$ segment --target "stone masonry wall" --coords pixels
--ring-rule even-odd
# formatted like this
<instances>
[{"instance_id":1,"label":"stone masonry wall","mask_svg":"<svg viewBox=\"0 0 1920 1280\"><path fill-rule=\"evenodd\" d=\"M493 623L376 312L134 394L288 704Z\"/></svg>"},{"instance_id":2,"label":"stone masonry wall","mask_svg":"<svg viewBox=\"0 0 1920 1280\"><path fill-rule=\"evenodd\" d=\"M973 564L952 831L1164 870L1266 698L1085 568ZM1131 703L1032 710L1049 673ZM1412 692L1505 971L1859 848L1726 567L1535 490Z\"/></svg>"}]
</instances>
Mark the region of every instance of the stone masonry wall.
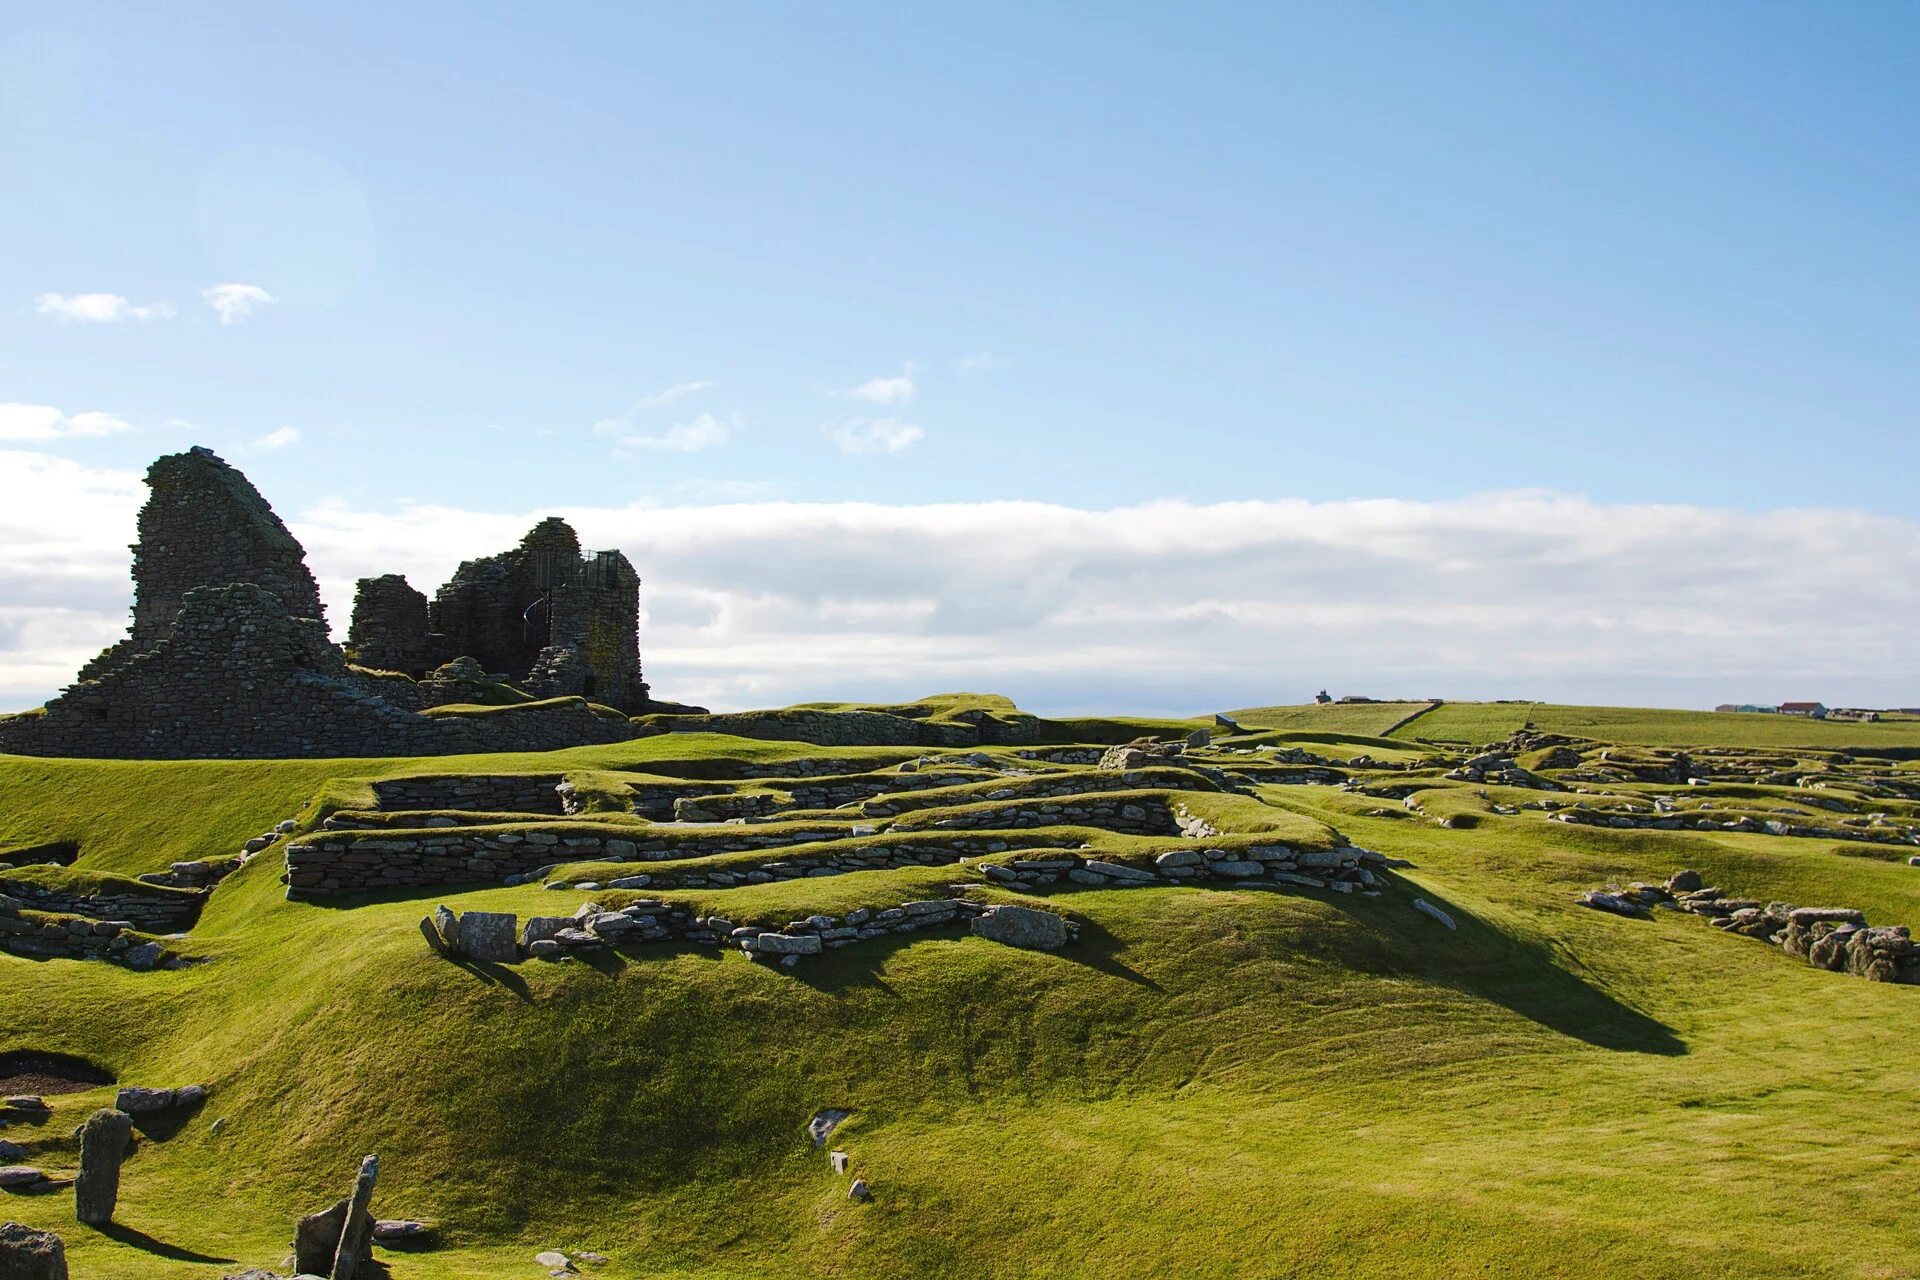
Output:
<instances>
[{"instance_id":1,"label":"stone masonry wall","mask_svg":"<svg viewBox=\"0 0 1920 1280\"><path fill-rule=\"evenodd\" d=\"M144 932L164 934L189 930L197 920L202 903L198 896L183 893L143 894L124 892L85 894L65 889L46 888L26 882L0 878L0 893L17 900L25 907L40 911L63 913L96 919L126 922Z\"/></svg>"},{"instance_id":2,"label":"stone masonry wall","mask_svg":"<svg viewBox=\"0 0 1920 1280\"><path fill-rule=\"evenodd\" d=\"M355 685L318 619L289 617L277 597L255 585L193 590L186 595L173 636L95 680L75 685L38 713L0 719L0 750L37 755L74 755L111 758L256 758L450 754L496 750L546 750L588 742L615 742L634 736L629 720L597 716L582 702L571 701L507 708L473 717L428 717L399 708Z\"/></svg>"},{"instance_id":3,"label":"stone masonry wall","mask_svg":"<svg viewBox=\"0 0 1920 1280\"><path fill-rule=\"evenodd\" d=\"M561 774L535 775L448 775L418 776L380 780L372 783L380 810L462 810L486 812L513 812L561 815L564 811L558 786L565 780Z\"/></svg>"}]
</instances>

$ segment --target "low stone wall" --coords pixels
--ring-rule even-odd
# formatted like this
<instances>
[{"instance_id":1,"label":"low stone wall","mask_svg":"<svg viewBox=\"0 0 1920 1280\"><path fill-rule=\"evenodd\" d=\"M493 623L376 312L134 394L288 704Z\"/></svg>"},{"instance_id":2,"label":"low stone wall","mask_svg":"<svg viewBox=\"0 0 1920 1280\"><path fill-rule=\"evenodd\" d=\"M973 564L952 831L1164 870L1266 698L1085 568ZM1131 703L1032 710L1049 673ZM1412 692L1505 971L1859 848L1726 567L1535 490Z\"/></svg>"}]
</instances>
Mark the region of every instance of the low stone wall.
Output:
<instances>
[{"instance_id":1,"label":"low stone wall","mask_svg":"<svg viewBox=\"0 0 1920 1280\"><path fill-rule=\"evenodd\" d=\"M378 780L371 783L379 809L399 811L420 810L452 810L531 813L562 815L565 811L561 794L557 789L564 779L562 774L529 775L431 775Z\"/></svg>"},{"instance_id":2,"label":"low stone wall","mask_svg":"<svg viewBox=\"0 0 1920 1280\"><path fill-rule=\"evenodd\" d=\"M143 971L159 967L171 960L170 954L161 942L136 936L129 921L98 920L76 916L27 914L11 903L0 899L0 945L9 953L31 959L105 960Z\"/></svg>"},{"instance_id":3,"label":"low stone wall","mask_svg":"<svg viewBox=\"0 0 1920 1280\"><path fill-rule=\"evenodd\" d=\"M1186 770L1169 768L1126 772L1080 772L1001 780L990 790L979 790L979 794L913 795L892 795L864 803L861 810L863 817L890 817L901 813L987 801L1014 800L1026 802L1147 788L1202 791L1218 791L1214 783ZM979 779L968 777L962 783L975 783Z\"/></svg>"},{"instance_id":4,"label":"low stone wall","mask_svg":"<svg viewBox=\"0 0 1920 1280\"><path fill-rule=\"evenodd\" d=\"M1726 831L1890 845L1920 845L1920 830L1893 823L1859 826L1827 826L1777 819L1762 819L1749 814L1725 821L1701 815L1699 810L1648 815L1577 806L1550 815L1550 820L1564 823L1627 829Z\"/></svg>"},{"instance_id":5,"label":"low stone wall","mask_svg":"<svg viewBox=\"0 0 1920 1280\"><path fill-rule=\"evenodd\" d=\"M745 869L664 869L618 877L605 881L603 887L666 889L723 888L805 878L825 878L858 871L951 865L964 857L990 855L1007 851L1012 846L1008 839L949 837L936 841L923 837L912 840L843 847L828 855L784 859ZM1039 836L1018 838L1020 848L1050 850L1077 844L1073 839ZM603 888L601 882L583 882L572 887L587 889Z\"/></svg>"},{"instance_id":6,"label":"low stone wall","mask_svg":"<svg viewBox=\"0 0 1920 1280\"><path fill-rule=\"evenodd\" d=\"M66 889L52 889L17 880L0 878L0 893L17 900L25 907L40 911L78 915L101 921L122 921L148 933L171 933L189 930L197 920L202 903L199 896L184 893L148 894L113 892L89 895Z\"/></svg>"},{"instance_id":7,"label":"low stone wall","mask_svg":"<svg viewBox=\"0 0 1920 1280\"><path fill-rule=\"evenodd\" d=\"M645 716L638 722L642 733L711 732L761 740L796 741L826 746L979 746L983 741L980 727L918 720L875 712L851 711L782 710L695 716Z\"/></svg>"},{"instance_id":8,"label":"low stone wall","mask_svg":"<svg viewBox=\"0 0 1920 1280\"><path fill-rule=\"evenodd\" d=\"M571 830L446 828L437 831L371 834L330 832L289 843L286 848L288 897L295 900L396 887L497 882L564 861L650 861L752 851L845 838L851 833L848 824L809 824L780 829L731 827L695 831L604 833Z\"/></svg>"},{"instance_id":9,"label":"low stone wall","mask_svg":"<svg viewBox=\"0 0 1920 1280\"><path fill-rule=\"evenodd\" d=\"M1089 827L1136 835L1173 835L1180 829L1168 805L1162 800L1132 793L1122 793L1112 796L1078 798L1062 803L1011 803L951 812L920 825L911 814L895 829L969 830L986 829L1011 830L1036 827L1067 825Z\"/></svg>"},{"instance_id":10,"label":"low stone wall","mask_svg":"<svg viewBox=\"0 0 1920 1280\"><path fill-rule=\"evenodd\" d=\"M923 773L879 773L823 778L805 781L768 780L776 791L727 796L712 792L675 801L671 814L677 819L695 821L723 821L733 818L764 817L790 809L811 810L835 809L877 796L922 791L969 784L990 776L974 769L966 772Z\"/></svg>"}]
</instances>

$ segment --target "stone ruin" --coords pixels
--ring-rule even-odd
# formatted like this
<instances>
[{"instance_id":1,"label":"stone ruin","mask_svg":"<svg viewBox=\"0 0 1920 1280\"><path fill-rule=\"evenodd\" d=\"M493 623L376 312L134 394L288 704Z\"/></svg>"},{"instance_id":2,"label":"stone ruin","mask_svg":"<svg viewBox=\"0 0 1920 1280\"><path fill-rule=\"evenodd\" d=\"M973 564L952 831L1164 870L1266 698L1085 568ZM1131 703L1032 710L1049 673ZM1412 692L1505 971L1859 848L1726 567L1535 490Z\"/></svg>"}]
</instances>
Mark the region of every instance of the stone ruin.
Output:
<instances>
[{"instance_id":1,"label":"stone ruin","mask_svg":"<svg viewBox=\"0 0 1920 1280\"><path fill-rule=\"evenodd\" d=\"M642 678L638 641L638 576L620 551L582 552L575 530L556 517L539 522L514 551L464 562L430 602L399 574L359 580L347 650L360 665L425 679L430 670L464 656L537 697L581 696L635 715L649 710L648 687Z\"/></svg>"},{"instance_id":2,"label":"stone ruin","mask_svg":"<svg viewBox=\"0 0 1920 1280\"><path fill-rule=\"evenodd\" d=\"M558 519L542 520L515 551L464 563L430 605L398 575L362 580L347 650L331 642L318 589L299 544L246 477L207 449L197 447L153 463L133 553L134 605L129 635L84 666L77 682L38 711L0 718L0 751L31 755L139 758L427 755L497 750L541 750L636 737L632 715L700 710L650 702L638 651L638 575L617 550L582 556L574 530ZM421 715L425 707L466 699L490 682L512 681L539 701L472 715ZM453 665L441 681L428 668Z\"/></svg>"}]
</instances>

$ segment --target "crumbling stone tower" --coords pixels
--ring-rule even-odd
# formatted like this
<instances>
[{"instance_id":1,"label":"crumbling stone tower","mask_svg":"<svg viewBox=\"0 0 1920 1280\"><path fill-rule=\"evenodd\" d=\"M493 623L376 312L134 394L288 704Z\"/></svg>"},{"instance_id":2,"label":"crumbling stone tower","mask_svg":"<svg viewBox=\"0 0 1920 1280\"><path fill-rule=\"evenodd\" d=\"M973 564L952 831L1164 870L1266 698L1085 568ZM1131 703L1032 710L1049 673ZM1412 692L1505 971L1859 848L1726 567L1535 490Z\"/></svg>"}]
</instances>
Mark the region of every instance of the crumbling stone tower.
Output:
<instances>
[{"instance_id":1,"label":"crumbling stone tower","mask_svg":"<svg viewBox=\"0 0 1920 1280\"><path fill-rule=\"evenodd\" d=\"M250 583L276 597L289 617L317 620L325 633L323 605L300 546L247 477L203 446L161 457L150 466L145 479L151 493L138 518L139 541L133 546L134 607L128 638L100 654L80 672L80 680L91 679L170 638L186 593L199 587Z\"/></svg>"},{"instance_id":2,"label":"crumbling stone tower","mask_svg":"<svg viewBox=\"0 0 1920 1280\"><path fill-rule=\"evenodd\" d=\"M359 580L348 644L360 664L419 676L425 667L471 656L484 671L511 679L538 697L580 696L634 714L646 711L650 695L642 675L638 639L638 574L618 550L582 554L577 533L562 519L551 517L539 521L515 550L463 562L430 603L398 574Z\"/></svg>"}]
</instances>

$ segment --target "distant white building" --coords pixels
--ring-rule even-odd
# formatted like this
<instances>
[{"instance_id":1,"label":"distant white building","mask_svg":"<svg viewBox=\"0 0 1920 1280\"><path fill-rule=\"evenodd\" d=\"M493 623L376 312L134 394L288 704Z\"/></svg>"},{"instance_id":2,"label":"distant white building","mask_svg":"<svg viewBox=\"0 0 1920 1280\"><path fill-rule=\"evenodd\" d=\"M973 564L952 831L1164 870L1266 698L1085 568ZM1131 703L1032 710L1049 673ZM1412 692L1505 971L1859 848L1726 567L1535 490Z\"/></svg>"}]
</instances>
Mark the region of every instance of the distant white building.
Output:
<instances>
[{"instance_id":1,"label":"distant white building","mask_svg":"<svg viewBox=\"0 0 1920 1280\"><path fill-rule=\"evenodd\" d=\"M1827 715L1827 707L1817 702L1784 702L1778 707L1778 712L1783 715L1800 716L1818 719L1825 719Z\"/></svg>"}]
</instances>

